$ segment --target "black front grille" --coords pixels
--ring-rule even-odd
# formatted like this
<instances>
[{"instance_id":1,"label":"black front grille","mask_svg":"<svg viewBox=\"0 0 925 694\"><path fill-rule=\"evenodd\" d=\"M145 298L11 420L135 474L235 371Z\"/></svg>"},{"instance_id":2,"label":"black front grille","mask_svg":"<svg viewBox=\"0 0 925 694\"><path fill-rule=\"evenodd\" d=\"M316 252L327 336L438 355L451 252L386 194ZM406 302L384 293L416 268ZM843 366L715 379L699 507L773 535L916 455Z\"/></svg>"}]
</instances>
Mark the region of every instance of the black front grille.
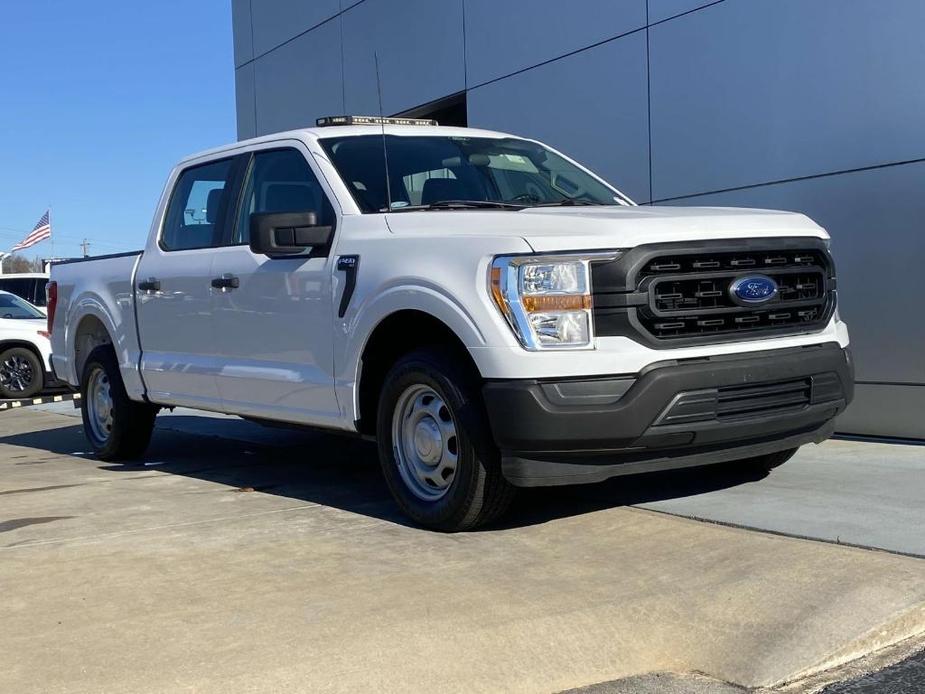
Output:
<instances>
[{"instance_id":1,"label":"black front grille","mask_svg":"<svg viewBox=\"0 0 925 694\"><path fill-rule=\"evenodd\" d=\"M797 409L801 409L809 404L811 399L811 378L799 380L755 385L722 387L718 389L716 419L723 421L756 416L764 416Z\"/></svg>"},{"instance_id":2,"label":"black front grille","mask_svg":"<svg viewBox=\"0 0 925 694\"><path fill-rule=\"evenodd\" d=\"M679 393L654 422L657 426L709 421L730 421L768 416L801 410L813 402L813 382L811 378L721 387L712 389Z\"/></svg>"},{"instance_id":3,"label":"black front grille","mask_svg":"<svg viewBox=\"0 0 925 694\"><path fill-rule=\"evenodd\" d=\"M622 258L592 267L595 327L598 335L641 334L654 344L717 342L732 339L743 339L768 333L791 334L822 329L834 309L834 276L831 258L821 241L808 239L777 239L772 241L746 240L689 246L661 244L635 249ZM757 305L742 305L733 298L730 287L738 278L759 275L773 279L779 290L771 300Z\"/></svg>"}]
</instances>

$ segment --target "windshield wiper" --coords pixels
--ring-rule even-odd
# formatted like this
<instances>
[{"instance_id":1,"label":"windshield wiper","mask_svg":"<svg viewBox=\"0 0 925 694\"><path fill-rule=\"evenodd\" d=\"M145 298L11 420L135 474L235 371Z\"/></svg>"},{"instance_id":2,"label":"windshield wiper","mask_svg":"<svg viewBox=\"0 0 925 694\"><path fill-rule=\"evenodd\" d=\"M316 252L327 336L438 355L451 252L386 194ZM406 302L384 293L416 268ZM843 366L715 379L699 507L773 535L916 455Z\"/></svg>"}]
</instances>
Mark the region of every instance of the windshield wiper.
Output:
<instances>
[{"instance_id":1,"label":"windshield wiper","mask_svg":"<svg viewBox=\"0 0 925 694\"><path fill-rule=\"evenodd\" d=\"M481 200L441 200L425 205L410 205L388 209L381 209L380 212L398 212L428 210L439 210L444 209L448 210L459 209L503 209L518 210L523 209L525 205L509 203L501 201Z\"/></svg>"},{"instance_id":2,"label":"windshield wiper","mask_svg":"<svg viewBox=\"0 0 925 694\"><path fill-rule=\"evenodd\" d=\"M559 201L538 203L529 205L527 207L544 207L567 206L609 206L609 203L596 202L591 200L571 198L565 198Z\"/></svg>"}]
</instances>

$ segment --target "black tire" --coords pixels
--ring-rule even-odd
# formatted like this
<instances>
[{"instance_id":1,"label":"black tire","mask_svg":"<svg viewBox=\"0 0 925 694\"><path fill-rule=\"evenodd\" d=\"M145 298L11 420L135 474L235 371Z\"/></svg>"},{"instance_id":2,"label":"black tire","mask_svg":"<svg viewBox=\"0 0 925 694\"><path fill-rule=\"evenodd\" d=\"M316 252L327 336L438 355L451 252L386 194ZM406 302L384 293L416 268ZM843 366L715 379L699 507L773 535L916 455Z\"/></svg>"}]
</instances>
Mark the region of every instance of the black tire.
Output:
<instances>
[{"instance_id":1,"label":"black tire","mask_svg":"<svg viewBox=\"0 0 925 694\"><path fill-rule=\"evenodd\" d=\"M13 347L0 352L0 397L7 399L17 399L30 398L40 393L44 388L44 367L39 356L29 349L24 347Z\"/></svg>"},{"instance_id":2,"label":"black tire","mask_svg":"<svg viewBox=\"0 0 925 694\"><path fill-rule=\"evenodd\" d=\"M506 511L516 490L502 475L498 450L493 442L479 387L479 379L449 353L436 347L413 352L399 359L387 373L380 395L377 420L377 436L380 461L386 481L394 498L403 511L418 524L434 529L450 532L469 530L497 519ZM456 433L456 469L445 495L435 500L421 499L404 480L400 471L393 438L393 415L404 393L417 386L431 389L443 400L451 415Z\"/></svg>"},{"instance_id":3,"label":"black tire","mask_svg":"<svg viewBox=\"0 0 925 694\"><path fill-rule=\"evenodd\" d=\"M150 404L131 401L127 395L112 346L104 345L96 348L91 352L84 365L80 383L82 420L85 434L97 457L105 461L115 461L136 458L144 452L150 441L158 408ZM99 436L91 422L92 415L88 391L91 382L97 375L108 382L111 404L111 422L108 428L108 436Z\"/></svg>"}]
</instances>

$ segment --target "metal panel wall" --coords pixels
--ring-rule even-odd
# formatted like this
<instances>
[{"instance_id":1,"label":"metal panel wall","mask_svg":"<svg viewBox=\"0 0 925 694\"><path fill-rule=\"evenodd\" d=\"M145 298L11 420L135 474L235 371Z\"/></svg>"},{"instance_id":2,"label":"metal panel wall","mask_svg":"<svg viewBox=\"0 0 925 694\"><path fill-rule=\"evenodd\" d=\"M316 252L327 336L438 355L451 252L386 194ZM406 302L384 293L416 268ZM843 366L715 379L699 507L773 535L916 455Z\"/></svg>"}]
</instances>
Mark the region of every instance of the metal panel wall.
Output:
<instances>
[{"instance_id":1,"label":"metal panel wall","mask_svg":"<svg viewBox=\"0 0 925 694\"><path fill-rule=\"evenodd\" d=\"M255 61L256 101L256 134L262 134L302 127L313 126L316 116L344 112L341 50L340 17L286 43Z\"/></svg>"},{"instance_id":2,"label":"metal panel wall","mask_svg":"<svg viewBox=\"0 0 925 694\"><path fill-rule=\"evenodd\" d=\"M232 19L233 31L234 63L236 68L253 59L254 55L253 51L251 21L251 0L232 0Z\"/></svg>"},{"instance_id":3,"label":"metal panel wall","mask_svg":"<svg viewBox=\"0 0 925 694\"><path fill-rule=\"evenodd\" d=\"M470 124L540 139L587 165L638 202L649 201L648 132L646 101L646 50L644 33L638 32L469 91L468 106Z\"/></svg>"},{"instance_id":4,"label":"metal panel wall","mask_svg":"<svg viewBox=\"0 0 925 694\"><path fill-rule=\"evenodd\" d=\"M462 30L463 13L461 0L366 0L343 13L343 51L345 109L352 113L375 114L379 112L374 54L378 52L383 108L384 113L395 113L461 91L465 88L465 60Z\"/></svg>"},{"instance_id":5,"label":"metal panel wall","mask_svg":"<svg viewBox=\"0 0 925 694\"><path fill-rule=\"evenodd\" d=\"M491 0L465 0L467 81L470 87L528 68L625 33L646 27L646 0L571 0L567 3L556 0ZM587 81L590 76L582 76L580 81Z\"/></svg>"},{"instance_id":6,"label":"metal panel wall","mask_svg":"<svg viewBox=\"0 0 925 694\"><path fill-rule=\"evenodd\" d=\"M378 112L373 52L379 52L384 111L391 114L467 89L469 123L537 137L582 160L639 201L757 206L802 210L827 227L834 238L843 315L850 322L859 382L856 402L841 419L842 431L925 438L925 328L914 298L925 293L920 268L925 262L925 89L920 88L925 66L920 27L925 26L925 3L920 0L670 0L576 0L570 4L536 0L233 0L238 121L240 138L308 124L331 112Z\"/></svg>"},{"instance_id":7,"label":"metal panel wall","mask_svg":"<svg viewBox=\"0 0 925 694\"><path fill-rule=\"evenodd\" d=\"M648 20L650 24L657 23L684 13L692 11L724 0L648 0Z\"/></svg>"},{"instance_id":8,"label":"metal panel wall","mask_svg":"<svg viewBox=\"0 0 925 694\"><path fill-rule=\"evenodd\" d=\"M341 9L341 0L250 0L252 16L253 50L256 57L262 55L291 39L298 36L340 13Z\"/></svg>"},{"instance_id":9,"label":"metal panel wall","mask_svg":"<svg viewBox=\"0 0 925 694\"><path fill-rule=\"evenodd\" d=\"M237 117L237 131L238 139L245 139L256 136L256 105L255 82L255 62L249 62L236 69L235 74L236 105Z\"/></svg>"},{"instance_id":10,"label":"metal panel wall","mask_svg":"<svg viewBox=\"0 0 925 694\"><path fill-rule=\"evenodd\" d=\"M925 67L921 28L925 25L925 3L920 0L891 0L888 8L872 0L727 0L650 28L651 121L653 196L658 199L905 160L925 155L925 128L921 128L925 105L922 77Z\"/></svg>"}]
</instances>

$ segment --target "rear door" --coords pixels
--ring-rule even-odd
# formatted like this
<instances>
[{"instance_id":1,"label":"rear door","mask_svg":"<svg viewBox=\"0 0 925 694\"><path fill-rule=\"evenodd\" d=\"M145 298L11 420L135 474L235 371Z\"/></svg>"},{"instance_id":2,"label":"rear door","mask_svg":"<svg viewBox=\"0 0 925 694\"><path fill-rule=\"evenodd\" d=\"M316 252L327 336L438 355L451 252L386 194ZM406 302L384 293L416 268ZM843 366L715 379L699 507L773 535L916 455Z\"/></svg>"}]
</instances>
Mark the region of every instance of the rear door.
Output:
<instances>
[{"instance_id":1,"label":"rear door","mask_svg":"<svg viewBox=\"0 0 925 694\"><path fill-rule=\"evenodd\" d=\"M215 340L221 345L224 365L218 374L218 387L226 411L271 419L337 426L340 422L333 381L333 313L331 293L331 257L329 249L316 249L309 255L287 258L272 258L252 253L248 245L250 215L254 213L315 211L320 225L336 225L334 208L309 160L310 154L300 142L294 142L289 146L272 145L252 153L228 245L215 251L211 274L216 281L229 280L236 286L217 289L213 296Z\"/></svg>"},{"instance_id":2,"label":"rear door","mask_svg":"<svg viewBox=\"0 0 925 694\"><path fill-rule=\"evenodd\" d=\"M182 405L220 410L221 404L216 378L222 364L212 318L212 290L210 282L215 251L224 238L229 208L234 206L238 184L246 158L229 157L190 167L181 172L177 178L158 234L152 237L143 255L135 278L139 332L142 349L142 374L151 400L161 404Z\"/></svg>"}]
</instances>

